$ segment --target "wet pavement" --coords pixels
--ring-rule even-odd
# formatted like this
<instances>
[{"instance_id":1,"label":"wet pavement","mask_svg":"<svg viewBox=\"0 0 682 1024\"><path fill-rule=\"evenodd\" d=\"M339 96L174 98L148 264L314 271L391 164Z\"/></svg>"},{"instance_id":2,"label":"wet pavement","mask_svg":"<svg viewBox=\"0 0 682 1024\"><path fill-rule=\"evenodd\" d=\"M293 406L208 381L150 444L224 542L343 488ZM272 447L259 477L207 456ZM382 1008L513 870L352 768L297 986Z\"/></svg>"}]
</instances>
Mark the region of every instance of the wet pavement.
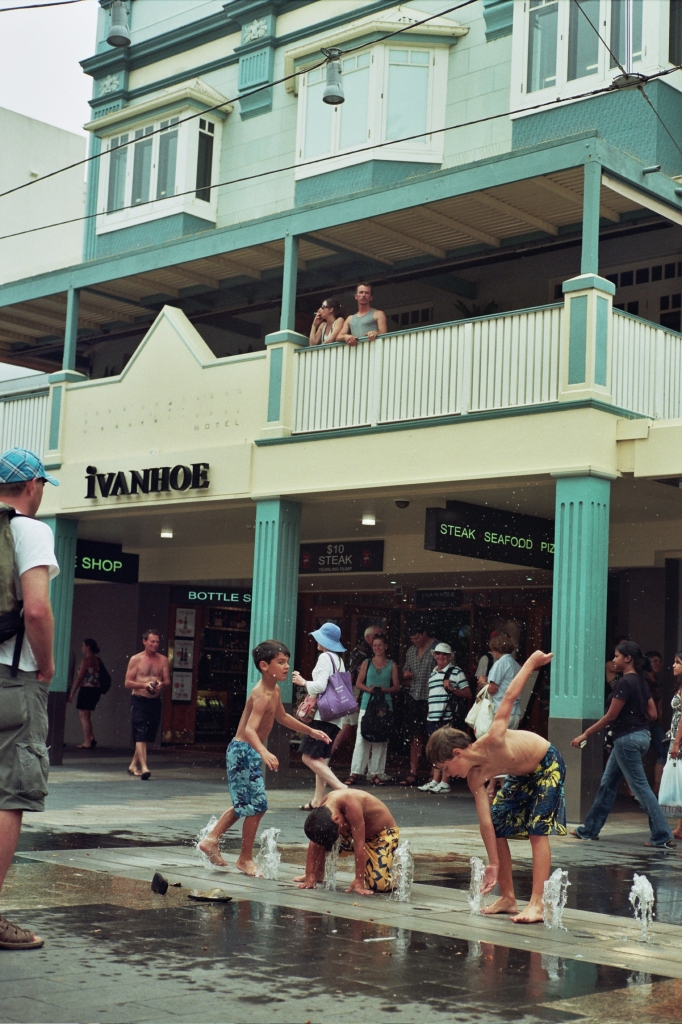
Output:
<instances>
[{"instance_id":1,"label":"wet pavement","mask_svg":"<svg viewBox=\"0 0 682 1024\"><path fill-rule=\"evenodd\" d=\"M2 912L47 938L43 950L0 954L0 1020L2 1024L71 1021L132 1022L174 1020L247 1024L265 1022L457 1022L627 1022L631 1024L670 1024L682 1020L682 980L650 955L650 968L642 971L581 961L580 954L554 955L548 933L532 930L534 950L517 948L525 940L473 941L447 935L423 913L416 927L403 927L405 915L386 915L385 901L342 908L320 891L310 907L283 906L292 891L249 893L233 883L234 902L217 906L192 904L187 899L187 883L161 897L150 892L149 883L116 863L132 856L170 862L169 846L182 851L185 859L199 829L228 803L222 759L209 754L200 761L158 755L151 784L128 778L122 758L71 759L53 772L46 814L27 816L19 850L2 895ZM634 871L646 874L655 886L659 922L682 925L682 854L645 851L646 818L625 801L597 844L553 839L554 864L569 870L569 908L631 918L628 896ZM418 890L435 895L469 888L469 856L482 854L473 802L463 786L442 797L387 786L380 793L415 849ZM270 809L261 827L281 827L284 864L301 863L305 850L300 805L312 795L309 774L295 772L291 790L270 792ZM518 895L522 900L530 890L529 843L511 844ZM231 864L240 839L237 829L224 842ZM631 950L611 963L638 959Z\"/></svg>"}]
</instances>

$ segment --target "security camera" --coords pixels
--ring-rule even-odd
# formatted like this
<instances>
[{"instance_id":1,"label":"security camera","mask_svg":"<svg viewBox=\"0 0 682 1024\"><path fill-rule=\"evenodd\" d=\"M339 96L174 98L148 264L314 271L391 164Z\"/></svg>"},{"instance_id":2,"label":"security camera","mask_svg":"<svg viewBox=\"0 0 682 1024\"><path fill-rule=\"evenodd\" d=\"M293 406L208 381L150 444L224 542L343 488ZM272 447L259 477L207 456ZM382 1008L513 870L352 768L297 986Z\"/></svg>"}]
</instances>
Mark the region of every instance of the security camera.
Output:
<instances>
[{"instance_id":1,"label":"security camera","mask_svg":"<svg viewBox=\"0 0 682 1024\"><path fill-rule=\"evenodd\" d=\"M396 507L400 509L404 509L408 507L410 504L410 502L405 500L396 500L395 503Z\"/></svg>"}]
</instances>

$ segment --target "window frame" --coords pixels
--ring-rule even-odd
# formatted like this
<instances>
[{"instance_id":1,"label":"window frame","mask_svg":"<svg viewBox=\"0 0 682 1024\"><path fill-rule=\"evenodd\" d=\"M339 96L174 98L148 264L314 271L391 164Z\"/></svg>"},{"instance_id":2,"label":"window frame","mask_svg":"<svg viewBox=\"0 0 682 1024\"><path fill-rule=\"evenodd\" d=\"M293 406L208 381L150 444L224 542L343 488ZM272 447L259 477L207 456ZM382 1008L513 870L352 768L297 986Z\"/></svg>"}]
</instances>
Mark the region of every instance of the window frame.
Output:
<instances>
[{"instance_id":1,"label":"window frame","mask_svg":"<svg viewBox=\"0 0 682 1024\"><path fill-rule=\"evenodd\" d=\"M100 172L97 206L96 231L99 235L185 212L215 224L217 216L217 198L215 184L219 179L219 169L222 135L222 119L209 116L205 120L214 126L210 197L207 201L196 196L196 182L200 130L198 117L183 122L183 118L193 111L190 106L163 112L149 112L145 118L111 127L106 135L102 134L102 149L105 154ZM128 139L123 208L109 210L109 184L111 173L110 145L112 140L127 134ZM169 134L176 130L174 194L167 197L158 194L161 144L165 132L159 130L163 123ZM136 159L136 145L145 142L145 134L150 132L151 150L150 168L147 183L149 200L133 206L133 183Z\"/></svg>"},{"instance_id":2,"label":"window frame","mask_svg":"<svg viewBox=\"0 0 682 1024\"><path fill-rule=\"evenodd\" d=\"M429 53L426 120L427 130L434 131L445 126L448 70L450 43L399 42L391 40L386 44L367 45L370 55L367 118L367 139L365 144L342 148L338 144L340 125L338 108L332 108L331 145L328 151L313 157L305 157L307 106L309 99L307 74L301 77L299 85L296 144L296 162L295 179L299 180L345 167L352 166L372 160L443 163L444 133L427 136L425 145L418 140L404 143L398 141L375 148L375 139L384 144L386 140L388 103L389 50L423 51Z\"/></svg>"},{"instance_id":3,"label":"window frame","mask_svg":"<svg viewBox=\"0 0 682 1024\"><path fill-rule=\"evenodd\" d=\"M531 0L515 0L513 28L510 103L512 118L527 116L523 108L545 102L571 102L575 97L592 90L606 87L621 73L618 67L611 67L611 57L605 46L598 41L598 66L595 73L568 80L570 48L569 34L572 3L558 2L556 84L528 92L528 67L530 44L529 38L531 10ZM671 66L668 57L668 4L661 3L645 8L642 29L642 59L633 63L633 71L647 74ZM600 0L598 30L610 47L612 5L610 0Z\"/></svg>"}]
</instances>

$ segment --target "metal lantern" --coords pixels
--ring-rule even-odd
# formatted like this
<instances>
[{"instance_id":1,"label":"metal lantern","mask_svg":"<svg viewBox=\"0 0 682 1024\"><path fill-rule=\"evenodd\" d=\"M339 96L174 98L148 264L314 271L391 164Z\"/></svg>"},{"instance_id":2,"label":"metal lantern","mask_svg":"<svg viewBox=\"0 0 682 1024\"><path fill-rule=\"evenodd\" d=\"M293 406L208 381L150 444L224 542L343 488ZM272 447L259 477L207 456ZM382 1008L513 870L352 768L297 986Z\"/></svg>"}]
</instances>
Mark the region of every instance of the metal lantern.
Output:
<instances>
[{"instance_id":1,"label":"metal lantern","mask_svg":"<svg viewBox=\"0 0 682 1024\"><path fill-rule=\"evenodd\" d=\"M341 52L338 48L322 49L322 51L328 59L326 70L326 87L323 94L323 102L332 105L337 105L342 104L345 100L342 84L342 72L340 60Z\"/></svg>"},{"instance_id":2,"label":"metal lantern","mask_svg":"<svg viewBox=\"0 0 682 1024\"><path fill-rule=\"evenodd\" d=\"M114 0L111 6L111 20L106 42L110 45L117 47L122 47L129 46L131 42L130 31L128 25L128 21L127 6L125 0Z\"/></svg>"}]
</instances>

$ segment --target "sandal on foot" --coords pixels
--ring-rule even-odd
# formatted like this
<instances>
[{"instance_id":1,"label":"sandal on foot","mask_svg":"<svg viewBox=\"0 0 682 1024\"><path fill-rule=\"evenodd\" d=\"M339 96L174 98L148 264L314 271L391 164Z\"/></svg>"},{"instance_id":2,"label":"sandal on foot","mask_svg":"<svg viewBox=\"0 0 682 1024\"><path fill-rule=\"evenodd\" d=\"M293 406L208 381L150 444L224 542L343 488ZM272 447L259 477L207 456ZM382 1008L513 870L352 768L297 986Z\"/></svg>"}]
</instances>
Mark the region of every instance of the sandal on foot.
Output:
<instances>
[{"instance_id":1,"label":"sandal on foot","mask_svg":"<svg viewBox=\"0 0 682 1024\"><path fill-rule=\"evenodd\" d=\"M141 773L140 774L140 778L145 781L149 780L151 776L151 772L150 770L146 770Z\"/></svg>"},{"instance_id":2,"label":"sandal on foot","mask_svg":"<svg viewBox=\"0 0 682 1024\"><path fill-rule=\"evenodd\" d=\"M132 776L134 776L140 773L138 773L133 769L129 767L127 770L127 773Z\"/></svg>"},{"instance_id":3,"label":"sandal on foot","mask_svg":"<svg viewBox=\"0 0 682 1024\"><path fill-rule=\"evenodd\" d=\"M363 776L354 774L351 774L347 780L345 781L345 785L350 787L351 786L357 785L364 781Z\"/></svg>"},{"instance_id":4,"label":"sandal on foot","mask_svg":"<svg viewBox=\"0 0 682 1024\"><path fill-rule=\"evenodd\" d=\"M418 780L417 776L413 773L409 773L405 778L400 781L400 785L405 787L409 787L417 785Z\"/></svg>"},{"instance_id":5,"label":"sandal on foot","mask_svg":"<svg viewBox=\"0 0 682 1024\"><path fill-rule=\"evenodd\" d=\"M599 836L594 836L590 837L581 835L577 830L573 830L568 834L572 837L582 841L599 841Z\"/></svg>"},{"instance_id":6,"label":"sandal on foot","mask_svg":"<svg viewBox=\"0 0 682 1024\"><path fill-rule=\"evenodd\" d=\"M375 786L385 786L388 784L377 775L372 776L372 781Z\"/></svg>"},{"instance_id":7,"label":"sandal on foot","mask_svg":"<svg viewBox=\"0 0 682 1024\"><path fill-rule=\"evenodd\" d=\"M674 840L669 840L662 844L655 844L651 842L646 842L644 845L645 847L655 849L675 849L677 845Z\"/></svg>"},{"instance_id":8,"label":"sandal on foot","mask_svg":"<svg viewBox=\"0 0 682 1024\"><path fill-rule=\"evenodd\" d=\"M3 917L0 917L0 948L5 949L14 950L40 948L44 945L44 940L36 936L28 930L13 924Z\"/></svg>"}]
</instances>

